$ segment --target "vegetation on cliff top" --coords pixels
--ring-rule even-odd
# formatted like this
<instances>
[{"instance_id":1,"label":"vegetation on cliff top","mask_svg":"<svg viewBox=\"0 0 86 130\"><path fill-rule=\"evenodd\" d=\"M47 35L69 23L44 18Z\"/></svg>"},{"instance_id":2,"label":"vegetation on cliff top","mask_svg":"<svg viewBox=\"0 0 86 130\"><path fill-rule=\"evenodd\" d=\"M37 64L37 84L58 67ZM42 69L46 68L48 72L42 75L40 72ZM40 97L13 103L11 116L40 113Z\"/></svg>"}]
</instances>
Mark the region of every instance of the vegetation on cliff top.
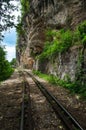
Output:
<instances>
[{"instance_id":1,"label":"vegetation on cliff top","mask_svg":"<svg viewBox=\"0 0 86 130\"><path fill-rule=\"evenodd\" d=\"M29 0L20 0L21 4L21 11L22 17L27 14L25 13L28 13L29 9Z\"/></svg>"},{"instance_id":2,"label":"vegetation on cliff top","mask_svg":"<svg viewBox=\"0 0 86 130\"><path fill-rule=\"evenodd\" d=\"M21 6L21 19L20 17L19 22L16 27L17 33L18 36L22 35L24 38L25 34L24 23L23 25L24 21L24 18L29 11L29 1L27 0L20 0Z\"/></svg>"}]
</instances>

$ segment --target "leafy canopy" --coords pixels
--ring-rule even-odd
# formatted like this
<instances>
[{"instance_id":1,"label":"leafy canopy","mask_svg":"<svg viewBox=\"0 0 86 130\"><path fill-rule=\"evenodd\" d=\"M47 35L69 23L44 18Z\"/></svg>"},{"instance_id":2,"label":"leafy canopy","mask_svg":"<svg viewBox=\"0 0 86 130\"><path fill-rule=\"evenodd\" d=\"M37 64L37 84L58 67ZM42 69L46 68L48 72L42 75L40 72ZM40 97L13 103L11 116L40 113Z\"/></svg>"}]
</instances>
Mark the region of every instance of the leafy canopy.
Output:
<instances>
[{"instance_id":1,"label":"leafy canopy","mask_svg":"<svg viewBox=\"0 0 86 130\"><path fill-rule=\"evenodd\" d=\"M14 16L12 14L12 10L13 12L16 8L12 3L11 1L13 0L1 0L0 3L0 40L4 39L3 38L2 31L4 31L8 29L9 28L14 26L14 20L13 22Z\"/></svg>"}]
</instances>

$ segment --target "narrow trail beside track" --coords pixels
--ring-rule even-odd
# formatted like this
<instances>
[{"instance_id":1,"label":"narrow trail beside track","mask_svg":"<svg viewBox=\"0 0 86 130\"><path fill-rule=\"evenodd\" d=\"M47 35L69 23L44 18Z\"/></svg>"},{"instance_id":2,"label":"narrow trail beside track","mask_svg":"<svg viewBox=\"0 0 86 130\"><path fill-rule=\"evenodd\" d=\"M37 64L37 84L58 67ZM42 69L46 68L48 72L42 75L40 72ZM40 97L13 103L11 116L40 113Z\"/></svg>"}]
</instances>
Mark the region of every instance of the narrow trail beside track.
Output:
<instances>
[{"instance_id":1,"label":"narrow trail beside track","mask_svg":"<svg viewBox=\"0 0 86 130\"><path fill-rule=\"evenodd\" d=\"M14 79L10 80L9 80L3 83L3 85L0 85L0 130L19 130L20 115L21 107L20 108L21 104L20 106L22 99L21 95L22 91L22 87L21 89L22 84L20 80L14 80L16 79L12 80Z\"/></svg>"}]
</instances>

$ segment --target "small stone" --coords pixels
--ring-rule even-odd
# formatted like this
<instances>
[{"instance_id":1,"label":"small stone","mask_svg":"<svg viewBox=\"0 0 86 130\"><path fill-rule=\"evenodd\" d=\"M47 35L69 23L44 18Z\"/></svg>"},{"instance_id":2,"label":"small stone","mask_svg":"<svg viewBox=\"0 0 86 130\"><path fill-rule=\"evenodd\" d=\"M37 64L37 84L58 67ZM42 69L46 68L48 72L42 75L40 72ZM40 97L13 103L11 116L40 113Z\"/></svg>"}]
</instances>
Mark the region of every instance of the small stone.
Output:
<instances>
[{"instance_id":1,"label":"small stone","mask_svg":"<svg viewBox=\"0 0 86 130\"><path fill-rule=\"evenodd\" d=\"M63 126L60 125L59 128L62 129L63 129Z\"/></svg>"},{"instance_id":2,"label":"small stone","mask_svg":"<svg viewBox=\"0 0 86 130\"><path fill-rule=\"evenodd\" d=\"M76 95L76 99L80 99L80 96L78 95Z\"/></svg>"},{"instance_id":3,"label":"small stone","mask_svg":"<svg viewBox=\"0 0 86 130\"><path fill-rule=\"evenodd\" d=\"M0 120L4 119L3 118L3 116L0 116Z\"/></svg>"}]
</instances>

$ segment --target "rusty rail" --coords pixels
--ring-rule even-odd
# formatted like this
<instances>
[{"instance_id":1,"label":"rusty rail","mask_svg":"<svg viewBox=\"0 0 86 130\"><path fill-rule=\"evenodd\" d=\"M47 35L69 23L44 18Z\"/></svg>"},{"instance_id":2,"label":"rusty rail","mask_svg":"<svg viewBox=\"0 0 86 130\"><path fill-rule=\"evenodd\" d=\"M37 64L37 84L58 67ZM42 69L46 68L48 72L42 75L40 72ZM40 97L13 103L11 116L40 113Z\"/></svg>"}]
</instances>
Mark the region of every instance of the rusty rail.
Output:
<instances>
[{"instance_id":1,"label":"rusty rail","mask_svg":"<svg viewBox=\"0 0 86 130\"><path fill-rule=\"evenodd\" d=\"M30 97L29 86L30 85L26 82L23 83L22 96L22 100L21 111L21 115L20 126L20 130L26 130L24 129L33 130L34 129L32 116L31 113L31 104ZM27 117L24 116L28 115L27 116ZM28 122L27 120L28 117Z\"/></svg>"},{"instance_id":2,"label":"rusty rail","mask_svg":"<svg viewBox=\"0 0 86 130\"><path fill-rule=\"evenodd\" d=\"M85 130L81 127L83 126L80 126L80 125L76 119L68 112L56 98L45 88L43 84L42 84L34 77L33 76L33 75L27 72L27 74L31 77L32 77L33 80L44 95L51 105L57 116L58 114L68 130Z\"/></svg>"},{"instance_id":3,"label":"rusty rail","mask_svg":"<svg viewBox=\"0 0 86 130\"><path fill-rule=\"evenodd\" d=\"M22 94L23 92L22 96L22 100L21 113L21 119L20 126L20 130L24 130L24 125L25 113L25 104L24 100L25 94L25 84L23 84L23 87Z\"/></svg>"}]
</instances>

